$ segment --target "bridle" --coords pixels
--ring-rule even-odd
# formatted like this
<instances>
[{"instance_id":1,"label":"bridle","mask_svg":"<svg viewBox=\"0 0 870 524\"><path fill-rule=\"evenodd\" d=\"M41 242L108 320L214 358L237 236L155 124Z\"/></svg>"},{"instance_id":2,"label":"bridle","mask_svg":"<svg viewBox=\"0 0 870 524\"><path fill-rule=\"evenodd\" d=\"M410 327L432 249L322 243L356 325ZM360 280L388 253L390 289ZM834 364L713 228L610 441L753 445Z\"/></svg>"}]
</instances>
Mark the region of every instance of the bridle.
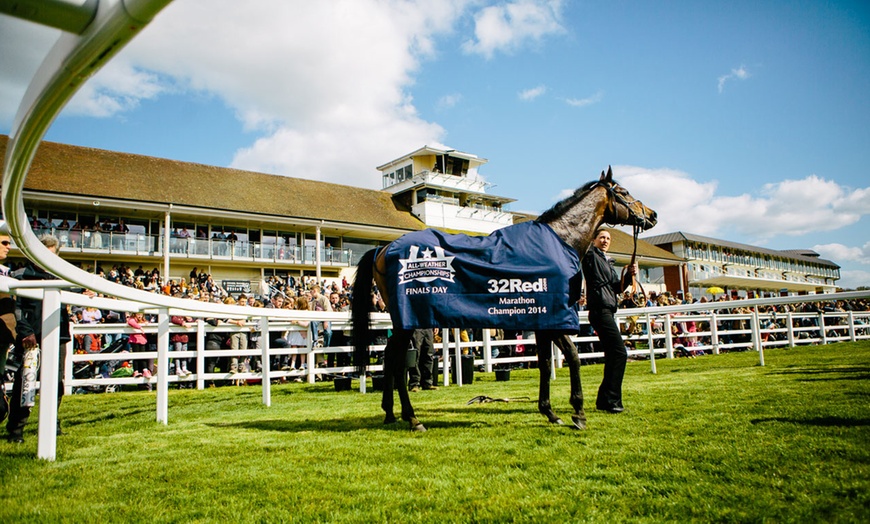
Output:
<instances>
[{"instance_id":1,"label":"bridle","mask_svg":"<svg viewBox=\"0 0 870 524\"><path fill-rule=\"evenodd\" d=\"M626 223L632 224L633 234L633 248L629 266L636 264L636 257L639 233L642 231L644 225L647 221L646 217L636 211L635 206L643 208L642 202L632 196L630 201L622 194L616 191L617 185L612 183L608 184L599 182L595 185L603 187L607 190L609 199L608 204L609 210L612 217L618 217L615 204L619 203L627 210L629 219ZM632 277L632 300L637 293L638 287L643 295L646 296L644 289L636 277Z\"/></svg>"}]
</instances>

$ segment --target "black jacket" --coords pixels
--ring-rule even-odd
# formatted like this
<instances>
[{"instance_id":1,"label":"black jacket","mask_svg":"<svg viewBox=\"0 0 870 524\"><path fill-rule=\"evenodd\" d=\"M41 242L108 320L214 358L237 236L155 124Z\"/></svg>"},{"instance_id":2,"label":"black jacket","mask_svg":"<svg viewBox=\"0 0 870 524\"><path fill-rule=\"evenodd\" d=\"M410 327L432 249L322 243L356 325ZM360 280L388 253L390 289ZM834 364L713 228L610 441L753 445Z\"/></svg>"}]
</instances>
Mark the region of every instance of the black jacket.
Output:
<instances>
[{"instance_id":1,"label":"black jacket","mask_svg":"<svg viewBox=\"0 0 870 524\"><path fill-rule=\"evenodd\" d=\"M17 329L18 341L32 334L36 336L38 342L41 343L42 333L42 301L19 296L17 300L17 312L18 316ZM28 263L24 269L16 272L15 277L21 280L56 280L56 277L45 271L32 263ZM67 305L61 305L60 333L59 340L62 345L71 340L69 329L70 320Z\"/></svg>"},{"instance_id":2,"label":"black jacket","mask_svg":"<svg viewBox=\"0 0 870 524\"><path fill-rule=\"evenodd\" d=\"M610 309L614 311L618 308L618 296L627 287L614 268L612 261L605 253L595 246L591 246L582 260L582 268L586 282L587 304L587 309L591 310Z\"/></svg>"}]
</instances>

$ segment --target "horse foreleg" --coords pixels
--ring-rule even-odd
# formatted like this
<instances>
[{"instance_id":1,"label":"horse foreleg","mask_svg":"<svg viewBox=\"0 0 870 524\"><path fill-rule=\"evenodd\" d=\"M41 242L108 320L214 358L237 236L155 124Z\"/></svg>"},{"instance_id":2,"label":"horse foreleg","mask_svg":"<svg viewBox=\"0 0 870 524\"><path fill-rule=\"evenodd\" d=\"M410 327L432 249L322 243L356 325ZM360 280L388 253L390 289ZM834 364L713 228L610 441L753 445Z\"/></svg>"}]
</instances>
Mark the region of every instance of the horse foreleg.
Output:
<instances>
[{"instance_id":1,"label":"horse foreleg","mask_svg":"<svg viewBox=\"0 0 870 524\"><path fill-rule=\"evenodd\" d=\"M545 416L550 423L559 424L563 424L563 421L552 411L550 400L550 369L552 358L552 351L551 347L552 337L541 332L536 332L536 340L538 359L538 364L540 375L538 407L539 412Z\"/></svg>"},{"instance_id":2,"label":"horse foreleg","mask_svg":"<svg viewBox=\"0 0 870 524\"><path fill-rule=\"evenodd\" d=\"M586 417L584 409L584 401L581 382L580 369L580 360L576 346L567 335L561 335L554 340L556 344L562 352L568 364L570 375L570 385L571 391L569 399L570 403L574 409L572 420L573 427L582 430L586 429Z\"/></svg>"},{"instance_id":3,"label":"horse foreleg","mask_svg":"<svg viewBox=\"0 0 870 524\"><path fill-rule=\"evenodd\" d=\"M385 371L385 379L387 374L392 375L392 381L398 393L401 405L401 418L409 423L411 431L426 431L425 427L419 422L415 415L407 388L407 381L406 358L412 331L396 330L390 340L387 348L391 353L391 361L388 365L385 354L385 367L389 365L389 371ZM388 415L392 415L392 393L390 399L390 411Z\"/></svg>"}]
</instances>

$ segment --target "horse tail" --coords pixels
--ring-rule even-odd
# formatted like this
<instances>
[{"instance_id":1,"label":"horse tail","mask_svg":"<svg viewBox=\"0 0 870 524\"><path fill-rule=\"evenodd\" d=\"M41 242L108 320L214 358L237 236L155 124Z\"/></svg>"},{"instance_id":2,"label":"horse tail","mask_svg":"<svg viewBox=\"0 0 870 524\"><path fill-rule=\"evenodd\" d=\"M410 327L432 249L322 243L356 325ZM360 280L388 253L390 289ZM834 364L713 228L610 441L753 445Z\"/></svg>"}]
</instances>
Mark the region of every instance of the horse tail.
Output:
<instances>
[{"instance_id":1,"label":"horse tail","mask_svg":"<svg viewBox=\"0 0 870 524\"><path fill-rule=\"evenodd\" d=\"M371 336L370 313L372 306L373 274L377 249L372 249L363 255L358 264L355 278L353 284L351 300L351 313L352 337L354 348L354 363L362 380L365 376L365 372L369 361L369 344Z\"/></svg>"}]
</instances>

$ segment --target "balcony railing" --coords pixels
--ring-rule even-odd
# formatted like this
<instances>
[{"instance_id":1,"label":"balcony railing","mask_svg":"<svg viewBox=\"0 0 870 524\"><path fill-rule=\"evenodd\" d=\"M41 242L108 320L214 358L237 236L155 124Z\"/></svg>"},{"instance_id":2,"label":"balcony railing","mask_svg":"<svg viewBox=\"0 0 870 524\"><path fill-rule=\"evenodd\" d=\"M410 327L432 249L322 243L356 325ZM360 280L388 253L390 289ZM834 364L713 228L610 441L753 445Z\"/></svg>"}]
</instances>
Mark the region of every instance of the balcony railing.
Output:
<instances>
[{"instance_id":1,"label":"balcony railing","mask_svg":"<svg viewBox=\"0 0 870 524\"><path fill-rule=\"evenodd\" d=\"M213 238L186 238L170 237L169 242L169 253L171 258L182 258L228 260L252 262L270 262L307 265L316 265L316 250L314 246L299 246L264 242L230 241ZM95 254L121 254L135 256L163 256L164 236L130 233L95 231L76 231L44 228L33 230L37 236L46 233L52 234L59 239L64 252ZM356 262L352 250L322 247L320 251L320 264L339 266L348 266Z\"/></svg>"}]
</instances>

